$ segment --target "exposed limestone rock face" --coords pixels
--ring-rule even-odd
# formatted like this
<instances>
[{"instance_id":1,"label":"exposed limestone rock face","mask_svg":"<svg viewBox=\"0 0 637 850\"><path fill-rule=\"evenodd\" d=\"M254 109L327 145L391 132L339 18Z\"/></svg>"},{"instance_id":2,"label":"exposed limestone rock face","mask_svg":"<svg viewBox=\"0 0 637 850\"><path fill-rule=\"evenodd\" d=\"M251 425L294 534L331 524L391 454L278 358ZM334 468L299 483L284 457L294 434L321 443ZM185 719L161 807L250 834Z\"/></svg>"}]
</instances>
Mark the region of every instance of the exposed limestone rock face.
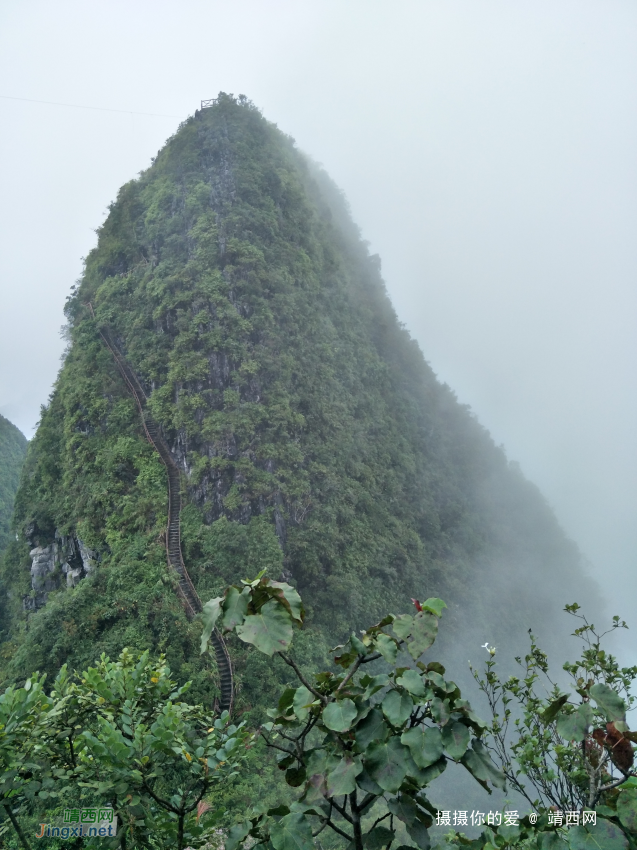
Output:
<instances>
[{"instance_id":1,"label":"exposed limestone rock face","mask_svg":"<svg viewBox=\"0 0 637 850\"><path fill-rule=\"evenodd\" d=\"M98 559L97 554L87 547L79 537L75 537L79 550L80 555L85 573L88 574L97 566Z\"/></svg>"},{"instance_id":2,"label":"exposed limestone rock face","mask_svg":"<svg viewBox=\"0 0 637 850\"><path fill-rule=\"evenodd\" d=\"M31 565L31 583L33 594L23 597L24 610L36 610L45 605L49 592L60 588L63 582L63 575L67 587L74 587L83 577L91 572L97 564L97 555L85 545L81 539L75 535L66 536L55 530L55 541L46 546L37 546L30 551Z\"/></svg>"},{"instance_id":3,"label":"exposed limestone rock face","mask_svg":"<svg viewBox=\"0 0 637 850\"><path fill-rule=\"evenodd\" d=\"M29 553L32 560L31 573L31 584L36 596L26 596L23 601L26 610L35 610L45 604L48 594L51 590L55 590L59 586L55 576L57 557L57 544L53 543L45 547L36 547Z\"/></svg>"}]
</instances>

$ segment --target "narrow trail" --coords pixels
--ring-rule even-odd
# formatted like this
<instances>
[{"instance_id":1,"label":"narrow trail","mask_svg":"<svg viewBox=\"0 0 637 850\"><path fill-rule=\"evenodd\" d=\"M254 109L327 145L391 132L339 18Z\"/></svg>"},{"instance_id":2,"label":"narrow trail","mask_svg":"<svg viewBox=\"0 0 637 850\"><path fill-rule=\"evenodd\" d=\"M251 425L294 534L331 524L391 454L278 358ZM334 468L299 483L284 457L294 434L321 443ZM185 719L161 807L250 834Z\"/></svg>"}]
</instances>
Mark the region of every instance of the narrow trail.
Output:
<instances>
[{"instance_id":1,"label":"narrow trail","mask_svg":"<svg viewBox=\"0 0 637 850\"><path fill-rule=\"evenodd\" d=\"M108 328L102 325L98 330L105 344L113 356L120 372L137 404L147 438L159 455L167 471L168 483L168 521L166 533L166 547L168 562L178 575L177 590L185 610L187 618L191 620L202 611L202 603L194 587L185 565L181 548L180 531L181 491L181 474L161 434L159 427L146 408L147 397L137 377L113 339ZM234 681L231 661L226 645L219 631L215 628L212 633L211 640L219 672L221 697L219 703L220 710L232 712L234 700Z\"/></svg>"}]
</instances>

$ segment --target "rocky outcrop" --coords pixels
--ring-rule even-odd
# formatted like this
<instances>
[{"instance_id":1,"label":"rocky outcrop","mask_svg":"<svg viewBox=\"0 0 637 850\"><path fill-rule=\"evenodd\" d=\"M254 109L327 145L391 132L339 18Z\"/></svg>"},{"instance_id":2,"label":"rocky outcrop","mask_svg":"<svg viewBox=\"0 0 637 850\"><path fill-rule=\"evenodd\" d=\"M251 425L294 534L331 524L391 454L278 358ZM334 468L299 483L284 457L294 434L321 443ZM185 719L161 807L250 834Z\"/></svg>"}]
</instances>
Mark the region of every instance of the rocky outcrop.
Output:
<instances>
[{"instance_id":1,"label":"rocky outcrop","mask_svg":"<svg viewBox=\"0 0 637 850\"><path fill-rule=\"evenodd\" d=\"M30 552L32 564L30 569L32 593L22 599L25 610L36 610L45 604L49 593L64 586L73 587L96 567L98 559L97 554L88 548L77 535L64 536L56 529L54 541L45 546L37 545Z\"/></svg>"}]
</instances>

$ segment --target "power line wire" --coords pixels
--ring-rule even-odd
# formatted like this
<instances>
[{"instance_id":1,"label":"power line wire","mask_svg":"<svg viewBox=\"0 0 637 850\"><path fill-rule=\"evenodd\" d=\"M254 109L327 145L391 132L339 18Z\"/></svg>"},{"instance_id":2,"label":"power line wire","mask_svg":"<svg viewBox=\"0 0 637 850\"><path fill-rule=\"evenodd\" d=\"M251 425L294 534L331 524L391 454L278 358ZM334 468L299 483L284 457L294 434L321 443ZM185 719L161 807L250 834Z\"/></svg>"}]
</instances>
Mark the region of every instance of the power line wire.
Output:
<instances>
[{"instance_id":1,"label":"power line wire","mask_svg":"<svg viewBox=\"0 0 637 850\"><path fill-rule=\"evenodd\" d=\"M181 118L182 116L154 113L139 112L127 110L113 109L91 106L64 103L7 96L0 95L0 99L8 99L16 101L20 101L40 104L55 105L72 108L85 109L136 115L142 115L156 117L160 117Z\"/></svg>"}]
</instances>

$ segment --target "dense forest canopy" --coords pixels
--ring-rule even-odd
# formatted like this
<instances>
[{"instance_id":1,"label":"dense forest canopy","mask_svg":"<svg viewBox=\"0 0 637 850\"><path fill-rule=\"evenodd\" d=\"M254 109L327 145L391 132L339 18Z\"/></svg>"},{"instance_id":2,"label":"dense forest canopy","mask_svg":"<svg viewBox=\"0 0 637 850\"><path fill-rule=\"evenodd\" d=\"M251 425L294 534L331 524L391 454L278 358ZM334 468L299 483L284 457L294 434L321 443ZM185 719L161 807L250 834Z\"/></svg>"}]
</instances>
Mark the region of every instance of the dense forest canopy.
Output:
<instances>
[{"instance_id":1,"label":"dense forest canopy","mask_svg":"<svg viewBox=\"0 0 637 850\"><path fill-rule=\"evenodd\" d=\"M140 414L98 331L106 326L145 389L149 408L183 474L182 544L188 569L202 599L212 597L228 584L266 568L270 577L291 582L307 599L309 636L298 652L320 653L351 627L368 623L389 609L405 610L411 597L443 597L450 605L449 645L464 623L493 642L505 638L523 614L539 633L564 604L586 594L580 556L543 499L448 387L440 383L390 305L376 255L372 257L350 217L345 199L326 174L244 98L220 94L214 106L188 119L160 152L150 168L120 190L66 308L71 346L29 452L16 502L16 533L4 559L4 582L10 588L1 654L7 677L89 663L105 651L115 658L123 647L165 653L177 678L195 677L197 694L215 691L214 675L196 654L199 625L187 621L176 596L165 556L166 470L144 435ZM278 669L235 645L242 710L258 707Z\"/></svg>"},{"instance_id":2,"label":"dense forest canopy","mask_svg":"<svg viewBox=\"0 0 637 850\"><path fill-rule=\"evenodd\" d=\"M21 431L8 420L0 415L0 553L4 550L10 535L10 526L15 496L18 487L20 472L26 453L27 441Z\"/></svg>"}]
</instances>

